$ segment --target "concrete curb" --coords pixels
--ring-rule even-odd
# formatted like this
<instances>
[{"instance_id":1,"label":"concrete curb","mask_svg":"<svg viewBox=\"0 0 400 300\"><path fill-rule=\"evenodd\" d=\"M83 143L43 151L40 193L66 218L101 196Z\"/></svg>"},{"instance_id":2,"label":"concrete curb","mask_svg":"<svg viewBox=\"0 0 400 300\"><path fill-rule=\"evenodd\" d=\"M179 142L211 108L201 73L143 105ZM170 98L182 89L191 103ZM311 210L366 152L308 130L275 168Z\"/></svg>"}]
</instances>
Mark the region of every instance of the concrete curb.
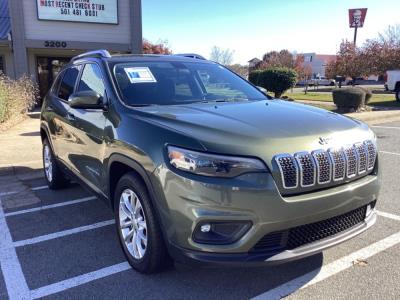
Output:
<instances>
[{"instance_id":1,"label":"concrete curb","mask_svg":"<svg viewBox=\"0 0 400 300\"><path fill-rule=\"evenodd\" d=\"M365 122L369 124L375 124L391 122L396 121L400 121L400 110L392 110L390 111L374 111L370 112L354 113L345 114L346 116Z\"/></svg>"}]
</instances>

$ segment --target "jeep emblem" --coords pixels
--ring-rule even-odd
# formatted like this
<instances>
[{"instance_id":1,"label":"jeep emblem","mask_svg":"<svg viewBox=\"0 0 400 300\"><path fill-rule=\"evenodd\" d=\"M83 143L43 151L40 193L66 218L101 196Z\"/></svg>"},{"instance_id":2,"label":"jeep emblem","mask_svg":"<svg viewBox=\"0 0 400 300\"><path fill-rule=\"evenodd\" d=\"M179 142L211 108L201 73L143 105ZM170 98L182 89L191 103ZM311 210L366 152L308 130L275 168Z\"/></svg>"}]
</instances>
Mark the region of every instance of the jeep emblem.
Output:
<instances>
[{"instance_id":1,"label":"jeep emblem","mask_svg":"<svg viewBox=\"0 0 400 300\"><path fill-rule=\"evenodd\" d=\"M319 140L319 144L323 145L327 145L331 139L332 138L324 138L320 137Z\"/></svg>"}]
</instances>

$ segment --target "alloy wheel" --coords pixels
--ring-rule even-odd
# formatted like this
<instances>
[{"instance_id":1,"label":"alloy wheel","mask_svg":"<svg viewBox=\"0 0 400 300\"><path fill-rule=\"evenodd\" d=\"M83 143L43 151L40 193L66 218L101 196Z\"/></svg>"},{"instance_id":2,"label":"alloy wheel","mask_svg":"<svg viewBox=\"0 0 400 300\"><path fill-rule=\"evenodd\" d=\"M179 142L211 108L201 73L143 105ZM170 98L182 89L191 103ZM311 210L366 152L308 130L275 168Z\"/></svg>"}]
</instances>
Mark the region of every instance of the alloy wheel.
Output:
<instances>
[{"instance_id":1,"label":"alloy wheel","mask_svg":"<svg viewBox=\"0 0 400 300\"><path fill-rule=\"evenodd\" d=\"M125 189L121 194L119 204L119 226L124 243L130 254L136 259L142 259L146 252L147 246L147 224L143 208L140 200L136 193L130 189Z\"/></svg>"},{"instance_id":2,"label":"alloy wheel","mask_svg":"<svg viewBox=\"0 0 400 300\"><path fill-rule=\"evenodd\" d=\"M43 152L44 158L43 156L44 162L44 166L46 177L49 182L52 182L53 177L53 173L52 156L50 146L46 145L44 147L44 154Z\"/></svg>"}]
</instances>

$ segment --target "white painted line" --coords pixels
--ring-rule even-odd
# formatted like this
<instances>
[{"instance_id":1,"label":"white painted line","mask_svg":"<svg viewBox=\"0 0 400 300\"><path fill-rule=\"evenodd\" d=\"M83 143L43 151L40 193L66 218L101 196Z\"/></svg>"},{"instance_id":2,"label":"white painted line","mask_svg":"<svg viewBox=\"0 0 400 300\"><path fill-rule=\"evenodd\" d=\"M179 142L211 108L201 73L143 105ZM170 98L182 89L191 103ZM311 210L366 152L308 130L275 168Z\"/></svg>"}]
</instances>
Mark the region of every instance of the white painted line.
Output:
<instances>
[{"instance_id":1,"label":"white painted line","mask_svg":"<svg viewBox=\"0 0 400 300\"><path fill-rule=\"evenodd\" d=\"M396 127L386 126L373 126L371 127L376 128L391 129L399 129L400 131L400 127Z\"/></svg>"},{"instance_id":2,"label":"white painted line","mask_svg":"<svg viewBox=\"0 0 400 300\"><path fill-rule=\"evenodd\" d=\"M19 193L15 191L11 191L9 192L4 192L0 193L0 197L5 196L12 195L17 193Z\"/></svg>"},{"instance_id":3,"label":"white painted line","mask_svg":"<svg viewBox=\"0 0 400 300\"><path fill-rule=\"evenodd\" d=\"M62 291L82 285L98 279L99 279L118 273L131 269L130 265L126 262L117 264L95 271L85 274L52 284L31 291L31 295L32 299L42 298Z\"/></svg>"},{"instance_id":4,"label":"white painted line","mask_svg":"<svg viewBox=\"0 0 400 300\"><path fill-rule=\"evenodd\" d=\"M32 188L31 189L32 191L36 191L46 189L48 189L48 186L46 185L42 186L40 186Z\"/></svg>"},{"instance_id":5,"label":"white painted line","mask_svg":"<svg viewBox=\"0 0 400 300\"><path fill-rule=\"evenodd\" d=\"M71 229L53 233L36 237L24 240L13 242L14 247L20 247L24 246L38 243L58 238L74 234L103 227L111 225L115 223L114 219L110 220L109 220L96 223Z\"/></svg>"},{"instance_id":6,"label":"white painted line","mask_svg":"<svg viewBox=\"0 0 400 300\"><path fill-rule=\"evenodd\" d=\"M294 279L253 298L253 300L272 299L280 299L298 290L303 289L339 273L353 266L353 262L357 259L366 259L387 249L400 243L400 231L394 234L346 256L339 259L301 276Z\"/></svg>"},{"instance_id":7,"label":"white painted line","mask_svg":"<svg viewBox=\"0 0 400 300\"><path fill-rule=\"evenodd\" d=\"M70 201L63 202L55 204L45 206L37 207L29 209L21 210L13 212L5 213L6 217L18 215L35 212L60 207L77 204L97 199L96 197L92 196L91 197L87 197L74 200Z\"/></svg>"},{"instance_id":8,"label":"white painted line","mask_svg":"<svg viewBox=\"0 0 400 300\"><path fill-rule=\"evenodd\" d=\"M2 204L0 198L0 241L1 239L0 248L0 264L9 299L13 300L16 299L30 299L30 292L20 264L14 247L12 239L6 220L3 209Z\"/></svg>"},{"instance_id":9,"label":"white painted line","mask_svg":"<svg viewBox=\"0 0 400 300\"><path fill-rule=\"evenodd\" d=\"M19 193L19 191L12 191L8 192L4 192L0 193L0 196L4 196L11 195ZM46 189L48 189L48 186L46 185L44 186L42 186L31 188L32 191L36 191Z\"/></svg>"},{"instance_id":10,"label":"white painted line","mask_svg":"<svg viewBox=\"0 0 400 300\"><path fill-rule=\"evenodd\" d=\"M400 156L400 153L391 152L385 151L379 151L380 153L393 155Z\"/></svg>"},{"instance_id":11,"label":"white painted line","mask_svg":"<svg viewBox=\"0 0 400 300\"><path fill-rule=\"evenodd\" d=\"M31 160L33 161L29 161L19 162L19 164L0 164L0 168L7 168L16 167L23 166L21 167L25 166L38 163L42 163L42 160Z\"/></svg>"},{"instance_id":12,"label":"white painted line","mask_svg":"<svg viewBox=\"0 0 400 300\"><path fill-rule=\"evenodd\" d=\"M376 211L376 213L380 216L392 219L398 221L400 221L400 216L398 215L393 214L385 212L380 211Z\"/></svg>"}]
</instances>

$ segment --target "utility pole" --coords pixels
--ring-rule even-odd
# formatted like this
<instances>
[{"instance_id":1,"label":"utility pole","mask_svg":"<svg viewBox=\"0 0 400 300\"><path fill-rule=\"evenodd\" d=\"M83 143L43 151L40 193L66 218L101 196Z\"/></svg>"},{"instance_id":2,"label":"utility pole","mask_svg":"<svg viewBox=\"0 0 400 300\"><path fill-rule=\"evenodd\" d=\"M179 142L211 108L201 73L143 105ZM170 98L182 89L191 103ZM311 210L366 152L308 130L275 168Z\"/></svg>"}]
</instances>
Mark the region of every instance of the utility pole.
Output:
<instances>
[{"instance_id":1,"label":"utility pole","mask_svg":"<svg viewBox=\"0 0 400 300\"><path fill-rule=\"evenodd\" d=\"M357 30L358 28L357 23L354 28L354 39L353 42L355 48L356 46L357 32Z\"/></svg>"}]
</instances>

